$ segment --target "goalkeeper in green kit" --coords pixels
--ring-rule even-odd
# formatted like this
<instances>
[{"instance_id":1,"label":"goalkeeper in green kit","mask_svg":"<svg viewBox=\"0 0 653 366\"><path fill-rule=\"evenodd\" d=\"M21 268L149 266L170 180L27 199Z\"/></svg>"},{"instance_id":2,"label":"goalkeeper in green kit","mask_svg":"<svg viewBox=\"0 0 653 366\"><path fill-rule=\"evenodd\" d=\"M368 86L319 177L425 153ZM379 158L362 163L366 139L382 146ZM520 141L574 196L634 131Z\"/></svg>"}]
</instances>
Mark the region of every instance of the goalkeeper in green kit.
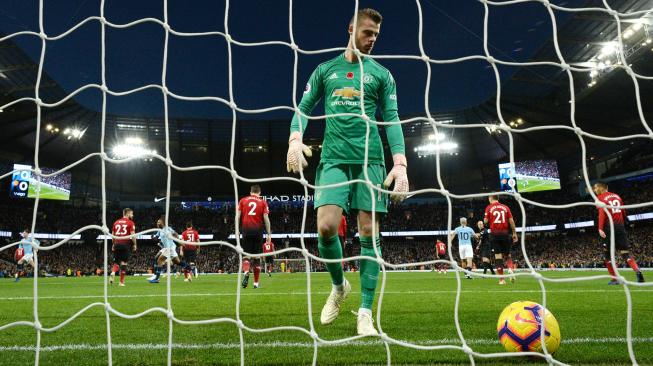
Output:
<instances>
[{"instance_id":1,"label":"goalkeeper in green kit","mask_svg":"<svg viewBox=\"0 0 653 366\"><path fill-rule=\"evenodd\" d=\"M326 114L350 113L361 114L361 99L360 82L362 78L364 88L363 97L366 115L373 121L378 106L385 122L398 121L396 89L395 83L389 71L371 58L355 56L354 45L363 54L370 54L379 34L382 17L375 9L361 9L349 24L349 43L346 51L335 58L320 64L312 74L304 92L299 108L305 115L309 115L320 99L324 97ZM365 168L372 184L378 188L390 186L394 182L392 200L401 201L408 190L407 169L403 132L400 124L388 125L385 129L393 160L393 168L386 174L383 147L377 125L370 123L368 165L364 163L367 123L360 116L327 117L322 152L316 175L316 186L335 184L357 179L365 180ZM370 188L366 184L354 183L336 187L316 189L314 204L317 210L318 244L320 256L326 259L341 259L343 255L338 235L338 229L342 211L356 210L361 248L361 255L375 257L374 241L381 252L379 237L379 217L387 213L388 195L376 190L370 195ZM372 309L379 273L379 263L369 260L360 260L361 301L357 319L357 331L359 335L377 335L372 318ZM343 265L339 262L325 264L331 276L333 288L321 312L321 323L325 325L332 323L339 315L341 305L351 291L351 284L344 278ZM288 171L296 173L308 165L305 156L311 157L311 149L302 143L302 134L308 122L305 117L295 113L291 124L287 162ZM372 222L373 200L376 222ZM361 76L360 61L365 73ZM354 35L354 21L357 21Z\"/></svg>"}]
</instances>

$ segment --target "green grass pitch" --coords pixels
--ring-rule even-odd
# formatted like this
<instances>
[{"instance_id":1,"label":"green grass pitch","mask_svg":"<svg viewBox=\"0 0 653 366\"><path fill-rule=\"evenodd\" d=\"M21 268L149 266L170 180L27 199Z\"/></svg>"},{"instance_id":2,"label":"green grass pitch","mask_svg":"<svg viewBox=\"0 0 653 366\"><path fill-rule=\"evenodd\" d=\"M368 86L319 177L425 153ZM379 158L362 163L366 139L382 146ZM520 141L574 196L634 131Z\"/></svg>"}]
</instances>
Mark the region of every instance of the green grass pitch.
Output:
<instances>
[{"instance_id":1,"label":"green grass pitch","mask_svg":"<svg viewBox=\"0 0 653 366\"><path fill-rule=\"evenodd\" d=\"M62 200L69 200L70 194L61 191L47 185L41 185L41 189L40 196L41 199ZM28 198L36 198L36 191L37 181L31 181L28 190Z\"/></svg>"},{"instance_id":2,"label":"green grass pitch","mask_svg":"<svg viewBox=\"0 0 653 366\"><path fill-rule=\"evenodd\" d=\"M563 342L555 357L566 364L630 365L626 340L626 297L622 286L607 286L605 279L568 283L546 283L547 305L559 321ZM395 339L427 345L459 344L454 321L454 306L457 284L454 273L444 275L432 272L391 273L387 274L386 290L382 306L382 327L384 332ZM461 280L460 319L462 333L474 351L486 353L503 351L496 339L496 321L503 307L516 300L543 301L539 285L533 278L520 276L514 284L499 287L494 279ZM306 274L275 274L272 278L262 277L260 289L247 288L242 291L239 315L246 326L256 329L283 326L309 327ZM97 305L55 332L42 334L41 365L107 365L105 312ZM110 317L114 365L164 365L167 358L168 320L164 314L155 312L136 319L124 319L114 315ZM172 365L235 365L240 363L239 334L235 324L182 325L174 323ZM191 284L173 278L171 304L175 316L184 321L236 316L236 275L201 276ZM89 304L102 301L103 286L101 278L39 278L39 317L44 328L58 325ZM284 330L265 333L244 332L245 349L244 356L246 365L310 365L313 356L312 339L303 332ZM311 275L312 318L318 334L324 339L331 340L355 336L355 316L350 312L359 306L358 273L345 274L355 289L343 306L340 316L331 326L319 326L319 313L331 287L327 273ZM150 284L142 277L127 277L127 287L109 286L110 303L117 311L132 315L154 307L166 308L166 279L157 285ZM634 352L640 365L653 364L653 287L632 287ZM364 338L352 344L319 347L317 365L386 364L386 348L372 338ZM17 283L3 278L0 282L0 327L10 322L33 320L33 281L24 279ZM29 365L34 363L36 332L32 327L18 326L0 331L0 365ZM390 349L393 364L469 364L469 358L459 350L418 350L392 345ZM478 364L506 365L545 364L543 360L521 358L477 359ZM597 276L603 272L543 272L548 277ZM629 279L632 272L622 270Z\"/></svg>"},{"instance_id":3,"label":"green grass pitch","mask_svg":"<svg viewBox=\"0 0 653 366\"><path fill-rule=\"evenodd\" d=\"M562 188L559 181L552 181L543 179L531 178L517 178L517 186L518 192L531 192L547 190L553 190Z\"/></svg>"}]
</instances>

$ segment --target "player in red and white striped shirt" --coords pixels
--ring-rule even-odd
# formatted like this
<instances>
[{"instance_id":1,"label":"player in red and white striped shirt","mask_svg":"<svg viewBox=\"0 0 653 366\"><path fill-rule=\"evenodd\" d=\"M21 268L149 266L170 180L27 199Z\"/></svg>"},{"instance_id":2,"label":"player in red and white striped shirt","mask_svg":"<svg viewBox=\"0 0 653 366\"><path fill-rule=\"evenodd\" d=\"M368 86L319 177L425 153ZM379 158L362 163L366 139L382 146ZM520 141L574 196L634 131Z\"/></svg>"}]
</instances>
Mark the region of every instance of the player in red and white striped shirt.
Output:
<instances>
[{"instance_id":1,"label":"player in red and white striped shirt","mask_svg":"<svg viewBox=\"0 0 653 366\"><path fill-rule=\"evenodd\" d=\"M267 242L271 242L271 227L269 219L269 209L266 200L261 195L261 187L258 185L252 185L250 191L250 195L242 198L239 202L236 214L236 219L240 224L240 230L242 233L241 245L245 252L251 254L259 254L261 250L260 242L262 235L264 224L267 234ZM249 279L250 257L246 255L243 261L243 269L244 275L242 283L243 288L247 287ZM260 264L260 259L257 259L254 269L254 288L259 288Z\"/></svg>"},{"instance_id":2,"label":"player in red and white striped shirt","mask_svg":"<svg viewBox=\"0 0 653 366\"><path fill-rule=\"evenodd\" d=\"M593 190L599 201L612 208L605 208L597 207L598 213L598 232L604 248L605 254L605 265L613 279L608 284L615 285L618 283L610 254L610 230L611 226L607 214L611 216L614 229L615 253L621 257L636 273L638 282L644 282L644 278L635 259L630 253L629 248L630 246L625 228L626 209L621 208L623 201L619 195L608 191L607 183L598 182L593 185Z\"/></svg>"},{"instance_id":3,"label":"player in red and white striped shirt","mask_svg":"<svg viewBox=\"0 0 653 366\"><path fill-rule=\"evenodd\" d=\"M498 195L494 194L488 197L490 204L486 207L484 215L484 221L485 225L489 225L490 231L490 239L495 255L496 268L499 275L502 276L504 272L504 256L507 260L506 263L508 267L509 274L513 274L513 266L510 254L512 243L517 242L518 238L516 232L516 226L509 207L500 203ZM501 276L498 284L503 285L507 282ZM511 282L514 282L514 277L511 277Z\"/></svg>"},{"instance_id":4,"label":"player in red and white striped shirt","mask_svg":"<svg viewBox=\"0 0 653 366\"><path fill-rule=\"evenodd\" d=\"M200 250L200 246L193 244L184 244L181 248L180 253L184 260L183 266L184 278L184 282L192 282L193 274L195 270L196 262L196 257ZM192 221L189 221L186 226L186 230L182 234L182 241L194 243L199 242L199 233L194 229Z\"/></svg>"}]
</instances>

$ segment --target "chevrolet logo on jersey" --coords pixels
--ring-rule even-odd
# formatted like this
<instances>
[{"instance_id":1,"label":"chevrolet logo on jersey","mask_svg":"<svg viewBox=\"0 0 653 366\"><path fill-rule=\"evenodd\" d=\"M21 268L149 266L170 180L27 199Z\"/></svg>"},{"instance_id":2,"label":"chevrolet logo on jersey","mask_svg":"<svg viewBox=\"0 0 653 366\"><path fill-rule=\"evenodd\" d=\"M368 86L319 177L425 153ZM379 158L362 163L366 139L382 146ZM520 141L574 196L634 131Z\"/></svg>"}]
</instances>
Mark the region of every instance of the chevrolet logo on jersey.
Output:
<instances>
[{"instance_id":1,"label":"chevrolet logo on jersey","mask_svg":"<svg viewBox=\"0 0 653 366\"><path fill-rule=\"evenodd\" d=\"M353 87L345 87L341 89L335 89L332 95L332 97L336 97L336 96L340 97L344 99L353 99L357 97L360 97L361 94L362 93Z\"/></svg>"}]
</instances>

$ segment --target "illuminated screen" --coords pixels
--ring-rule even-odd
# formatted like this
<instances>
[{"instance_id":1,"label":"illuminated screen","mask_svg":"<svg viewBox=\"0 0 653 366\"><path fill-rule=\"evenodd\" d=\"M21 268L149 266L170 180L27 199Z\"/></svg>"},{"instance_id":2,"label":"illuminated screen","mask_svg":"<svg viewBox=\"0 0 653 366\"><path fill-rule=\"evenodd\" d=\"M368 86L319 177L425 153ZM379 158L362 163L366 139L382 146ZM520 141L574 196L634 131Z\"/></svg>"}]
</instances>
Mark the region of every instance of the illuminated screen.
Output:
<instances>
[{"instance_id":1,"label":"illuminated screen","mask_svg":"<svg viewBox=\"0 0 653 366\"><path fill-rule=\"evenodd\" d=\"M10 196L20 198L36 198L38 182L36 178L31 171L32 166L16 164L14 166L15 171L12 175L10 191ZM41 176L40 191L40 199L63 200L69 200L71 188L71 173L65 172L63 173L48 177ZM41 168L42 174L50 174L56 171L53 169Z\"/></svg>"},{"instance_id":2,"label":"illuminated screen","mask_svg":"<svg viewBox=\"0 0 653 366\"><path fill-rule=\"evenodd\" d=\"M517 191L522 193L529 192L552 190L556 190L561 188L557 164L555 160L530 160L532 161L515 162L514 166L508 163L499 164L500 190L504 191Z\"/></svg>"}]
</instances>

